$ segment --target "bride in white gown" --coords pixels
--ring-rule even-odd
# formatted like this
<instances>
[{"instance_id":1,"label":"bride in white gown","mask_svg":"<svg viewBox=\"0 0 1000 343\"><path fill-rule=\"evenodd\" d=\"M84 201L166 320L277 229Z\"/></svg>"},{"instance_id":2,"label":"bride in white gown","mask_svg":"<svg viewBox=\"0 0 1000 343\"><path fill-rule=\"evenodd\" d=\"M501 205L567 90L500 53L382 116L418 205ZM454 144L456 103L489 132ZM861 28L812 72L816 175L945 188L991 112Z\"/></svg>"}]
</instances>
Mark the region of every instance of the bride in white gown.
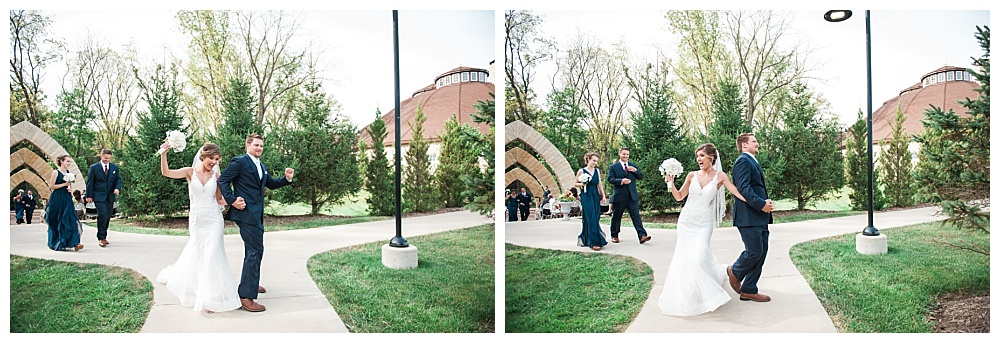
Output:
<instances>
[{"instance_id":1,"label":"bride in white gown","mask_svg":"<svg viewBox=\"0 0 1000 343\"><path fill-rule=\"evenodd\" d=\"M695 151L699 169L688 174L680 190L675 189L673 182L674 175L665 175L664 178L674 198L679 201L687 197L677 223L677 240L674 254L668 269L658 304L663 314L675 316L690 316L713 311L732 299L723 286L727 281L727 266L717 262L710 247L711 237L714 229L725 215L725 191L720 189L723 185L740 200L745 201L727 175L722 172L717 150L713 144L707 143L698 147Z\"/></svg>"},{"instance_id":2,"label":"bride in white gown","mask_svg":"<svg viewBox=\"0 0 1000 343\"><path fill-rule=\"evenodd\" d=\"M232 310L241 306L237 290L238 285L233 275L224 249L223 218L219 206L225 204L218 189L216 180L219 174L218 164L220 156L219 146L209 143L204 145L195 156L192 167L171 170L167 168L166 155L170 147L167 142L160 147L166 149L161 155L161 174L174 179L184 178L188 180L190 205L189 216L189 230L190 238L175 263L164 268L156 277L156 281L163 284L176 296L184 306L192 306L194 311L204 310L208 313Z\"/></svg>"}]
</instances>

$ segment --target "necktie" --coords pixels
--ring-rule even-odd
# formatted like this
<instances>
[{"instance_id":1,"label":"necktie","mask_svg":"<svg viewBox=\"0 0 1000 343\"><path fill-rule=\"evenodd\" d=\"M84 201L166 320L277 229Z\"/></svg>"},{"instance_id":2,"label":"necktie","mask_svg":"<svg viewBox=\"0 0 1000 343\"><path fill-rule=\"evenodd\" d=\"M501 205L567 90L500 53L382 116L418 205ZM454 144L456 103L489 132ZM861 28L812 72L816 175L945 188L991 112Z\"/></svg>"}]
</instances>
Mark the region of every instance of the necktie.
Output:
<instances>
[{"instance_id":1,"label":"necktie","mask_svg":"<svg viewBox=\"0 0 1000 343\"><path fill-rule=\"evenodd\" d=\"M104 172L106 176L108 173L108 166L106 165L104 165Z\"/></svg>"}]
</instances>

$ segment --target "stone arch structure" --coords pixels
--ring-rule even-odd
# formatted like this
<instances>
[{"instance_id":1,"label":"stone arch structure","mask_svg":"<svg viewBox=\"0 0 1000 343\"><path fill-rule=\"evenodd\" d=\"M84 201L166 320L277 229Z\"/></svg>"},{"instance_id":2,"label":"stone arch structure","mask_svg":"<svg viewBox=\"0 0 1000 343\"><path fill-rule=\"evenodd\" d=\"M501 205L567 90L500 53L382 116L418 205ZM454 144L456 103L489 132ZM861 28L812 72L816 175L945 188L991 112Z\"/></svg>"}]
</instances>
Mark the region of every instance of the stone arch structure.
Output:
<instances>
[{"instance_id":1,"label":"stone arch structure","mask_svg":"<svg viewBox=\"0 0 1000 343\"><path fill-rule=\"evenodd\" d=\"M552 174L549 171L539 160L523 149L516 147L506 152L505 159L505 169L513 165L518 164L534 179L543 186L547 186L551 190L555 190L559 189L558 185ZM520 170L521 168L515 169Z\"/></svg>"},{"instance_id":2,"label":"stone arch structure","mask_svg":"<svg viewBox=\"0 0 1000 343\"><path fill-rule=\"evenodd\" d=\"M66 150L46 133L28 121L23 121L10 127L10 143L11 147L23 141L27 141L36 146L45 154L44 158L27 149L21 149L11 155L10 172L22 166L27 167L11 176L10 183L11 189L24 182L31 184L38 192L38 196L43 199L48 199L51 192L46 181L53 169L47 161L53 161L59 156L68 154ZM71 187L81 190L85 189L85 181L77 165L70 166L70 171L79 176Z\"/></svg>"},{"instance_id":3,"label":"stone arch structure","mask_svg":"<svg viewBox=\"0 0 1000 343\"><path fill-rule=\"evenodd\" d=\"M575 182L575 173L561 152L538 132L526 124L521 121L515 121L505 125L505 145L516 140L520 140L533 149L548 163L552 170L551 174L541 166L544 171L542 174L547 174L558 183L557 187L550 186L551 190L561 189L561 192L568 191ZM536 174L536 179L545 182L545 177ZM516 155L511 157L520 158ZM527 169L528 166L522 163ZM536 162L540 163L536 158Z\"/></svg>"},{"instance_id":4,"label":"stone arch structure","mask_svg":"<svg viewBox=\"0 0 1000 343\"><path fill-rule=\"evenodd\" d=\"M520 181L525 184L525 186L535 197L541 197L544 191L540 183L529 173L521 169L514 169L505 173L505 184L509 184L515 181ZM521 190L514 190L515 192L519 192Z\"/></svg>"}]
</instances>

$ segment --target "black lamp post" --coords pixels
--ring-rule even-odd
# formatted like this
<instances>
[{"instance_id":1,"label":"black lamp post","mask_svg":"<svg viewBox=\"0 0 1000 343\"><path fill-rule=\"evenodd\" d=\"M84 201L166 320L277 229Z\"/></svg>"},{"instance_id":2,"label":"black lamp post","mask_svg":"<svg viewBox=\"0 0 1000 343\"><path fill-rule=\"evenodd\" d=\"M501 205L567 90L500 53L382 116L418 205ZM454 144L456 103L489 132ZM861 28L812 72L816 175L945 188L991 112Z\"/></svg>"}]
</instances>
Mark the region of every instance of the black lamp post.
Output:
<instances>
[{"instance_id":1,"label":"black lamp post","mask_svg":"<svg viewBox=\"0 0 1000 343\"><path fill-rule=\"evenodd\" d=\"M399 61L398 16L398 11L393 9L393 28L394 50L395 86L395 113L394 117L395 123L395 204L395 236L390 240L389 247L395 247L404 248L409 246L408 242L402 236L401 209L401 160L400 156L401 152L400 116L400 84Z\"/></svg>"},{"instance_id":2,"label":"black lamp post","mask_svg":"<svg viewBox=\"0 0 1000 343\"><path fill-rule=\"evenodd\" d=\"M874 227L873 220L873 171L874 167L873 154L872 104L872 84L871 55L870 10L865 10L866 40L867 85L867 128L868 144L867 148L868 156L868 226L864 228L862 234L866 236L879 236L879 231ZM852 11L848 10L831 10L824 13L824 20L831 22L840 22L849 19L852 15Z\"/></svg>"}]
</instances>

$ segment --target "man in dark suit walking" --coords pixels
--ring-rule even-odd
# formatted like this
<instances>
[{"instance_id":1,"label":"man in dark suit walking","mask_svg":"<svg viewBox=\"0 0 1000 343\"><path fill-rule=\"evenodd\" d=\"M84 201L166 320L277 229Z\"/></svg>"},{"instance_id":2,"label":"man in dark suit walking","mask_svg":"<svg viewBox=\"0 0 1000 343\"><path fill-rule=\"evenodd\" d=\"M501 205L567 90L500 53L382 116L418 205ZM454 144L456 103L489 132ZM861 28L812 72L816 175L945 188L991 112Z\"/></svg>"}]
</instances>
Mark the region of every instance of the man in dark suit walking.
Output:
<instances>
[{"instance_id":1,"label":"man in dark suit walking","mask_svg":"<svg viewBox=\"0 0 1000 343\"><path fill-rule=\"evenodd\" d=\"M608 182L614 186L611 202L613 211L611 226L612 243L619 243L619 236L623 213L626 209L637 232L640 245L651 239L644 229L639 211L639 198L636 187L635 181L643 179L643 174L637 168L635 164L628 162L629 156L629 149L621 148L619 152L619 160L608 167Z\"/></svg>"},{"instance_id":2,"label":"man in dark suit walking","mask_svg":"<svg viewBox=\"0 0 1000 343\"><path fill-rule=\"evenodd\" d=\"M521 221L527 221L528 216L533 202L533 196L529 191L528 193L524 187L522 187L520 192L517 197L518 206L521 218Z\"/></svg>"},{"instance_id":3,"label":"man in dark suit walking","mask_svg":"<svg viewBox=\"0 0 1000 343\"><path fill-rule=\"evenodd\" d=\"M732 171L733 182L746 201L735 200L733 207L733 223L740 233L745 249L733 264L727 270L731 287L740 295L740 300L762 302L770 301L770 297L758 292L757 284L762 272L762 267L767 253L769 233L768 224L772 223L773 203L768 197L762 170L755 157L759 152L759 145L752 132L737 136L737 147L741 153L734 163Z\"/></svg>"},{"instance_id":4,"label":"man in dark suit walking","mask_svg":"<svg viewBox=\"0 0 1000 343\"><path fill-rule=\"evenodd\" d=\"M260 272L263 250L264 188L275 189L291 184L294 172L293 168L286 168L283 175L276 178L271 178L266 167L260 160L263 149L263 137L258 134L250 134L245 141L247 154L234 157L217 180L218 187L227 203L231 206L224 218L236 223L239 228L241 237L244 242L245 256L238 291L242 308L251 312L260 312L266 310L265 306L254 301L259 295L267 290L260 286Z\"/></svg>"},{"instance_id":5,"label":"man in dark suit walking","mask_svg":"<svg viewBox=\"0 0 1000 343\"><path fill-rule=\"evenodd\" d=\"M21 199L22 205L24 209L24 213L26 220L26 224L32 224L33 213L37 205L36 201L31 190L28 190L26 195L22 196Z\"/></svg>"},{"instance_id":6,"label":"man in dark suit walking","mask_svg":"<svg viewBox=\"0 0 1000 343\"><path fill-rule=\"evenodd\" d=\"M93 202L97 210L97 238L101 247L105 247L110 244L107 240L107 232L116 199L120 192L122 182L118 166L110 162L113 154L110 149L102 149L100 156L101 160L97 163L90 166L86 182L86 189L88 196L86 199L88 203Z\"/></svg>"}]
</instances>

